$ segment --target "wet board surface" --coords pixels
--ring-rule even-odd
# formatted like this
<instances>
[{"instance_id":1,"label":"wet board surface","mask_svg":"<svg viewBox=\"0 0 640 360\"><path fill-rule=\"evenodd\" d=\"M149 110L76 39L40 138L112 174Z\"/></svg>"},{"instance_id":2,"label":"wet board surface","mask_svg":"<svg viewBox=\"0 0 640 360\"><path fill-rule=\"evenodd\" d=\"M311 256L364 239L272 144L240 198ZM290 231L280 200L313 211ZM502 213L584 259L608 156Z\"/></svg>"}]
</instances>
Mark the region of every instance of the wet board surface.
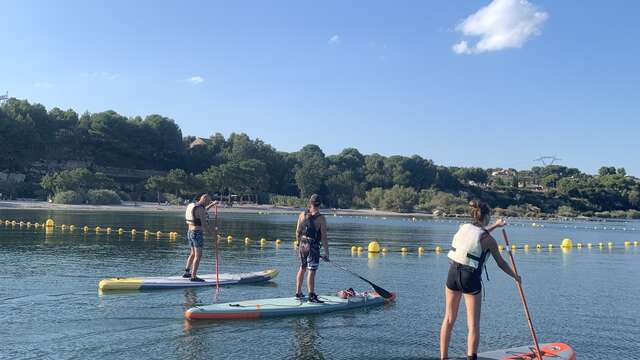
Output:
<instances>
[{"instance_id":1,"label":"wet board surface","mask_svg":"<svg viewBox=\"0 0 640 360\"><path fill-rule=\"evenodd\" d=\"M194 282L187 278L181 276L161 277L148 277L112 278L104 279L99 282L99 289L103 291L116 290L139 290L196 287L211 286L216 286L216 274L197 275L205 281L203 282ZM278 271L274 269L265 270L265 271L242 273L223 273L219 274L219 285L231 285L263 282L270 281L278 275Z\"/></svg>"},{"instance_id":2,"label":"wet board surface","mask_svg":"<svg viewBox=\"0 0 640 360\"><path fill-rule=\"evenodd\" d=\"M524 347L519 347L493 351L478 354L478 360L500 359L503 360L537 360L536 356L532 350L534 346L522 346ZM562 343L546 343L544 344L540 344L540 348L543 355L542 359L569 360L576 360L576 353L569 345Z\"/></svg>"},{"instance_id":3,"label":"wet board surface","mask_svg":"<svg viewBox=\"0 0 640 360\"><path fill-rule=\"evenodd\" d=\"M325 303L311 303L307 302L306 298L301 300L294 297L266 299L232 302L200 306L189 309L185 312L186 319L254 319L268 317L275 317L314 314L360 308L383 305L392 301L395 299L395 295L390 299L385 299L375 293L369 293L364 295L351 297L347 299L343 299L337 296L318 296Z\"/></svg>"}]
</instances>

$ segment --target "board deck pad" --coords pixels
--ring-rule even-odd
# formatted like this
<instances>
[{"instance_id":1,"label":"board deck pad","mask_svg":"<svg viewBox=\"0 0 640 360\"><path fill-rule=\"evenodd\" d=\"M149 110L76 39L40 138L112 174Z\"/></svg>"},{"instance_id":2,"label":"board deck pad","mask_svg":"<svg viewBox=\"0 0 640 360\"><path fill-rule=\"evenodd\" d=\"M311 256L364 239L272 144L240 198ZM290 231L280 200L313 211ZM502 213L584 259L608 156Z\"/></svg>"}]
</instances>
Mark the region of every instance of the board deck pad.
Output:
<instances>
[{"instance_id":1,"label":"board deck pad","mask_svg":"<svg viewBox=\"0 0 640 360\"><path fill-rule=\"evenodd\" d=\"M234 302L215 304L190 308L185 313L185 317L192 320L197 319L254 319L268 317L276 317L300 315L315 314L381 305L395 300L395 295L390 299L385 299L374 292L344 299L337 296L327 295L318 297L325 303L309 303L306 298L302 299L298 299L294 297L265 299Z\"/></svg>"},{"instance_id":2,"label":"board deck pad","mask_svg":"<svg viewBox=\"0 0 640 360\"><path fill-rule=\"evenodd\" d=\"M534 352L533 353L534 346L522 346L524 347L519 347L493 351L478 354L478 360L493 360L497 359L504 360L538 360ZM569 345L562 343L546 343L544 344L540 344L543 359L566 360L576 360L576 353Z\"/></svg>"},{"instance_id":3,"label":"board deck pad","mask_svg":"<svg viewBox=\"0 0 640 360\"><path fill-rule=\"evenodd\" d=\"M181 276L157 277L110 278L99 281L99 289L104 291L115 290L137 290L178 288L212 286L216 286L216 274L197 275L205 281L203 282L194 282L187 278ZM270 281L278 275L278 270L272 269L263 271L242 273L219 273L219 285L229 285L255 283Z\"/></svg>"}]
</instances>

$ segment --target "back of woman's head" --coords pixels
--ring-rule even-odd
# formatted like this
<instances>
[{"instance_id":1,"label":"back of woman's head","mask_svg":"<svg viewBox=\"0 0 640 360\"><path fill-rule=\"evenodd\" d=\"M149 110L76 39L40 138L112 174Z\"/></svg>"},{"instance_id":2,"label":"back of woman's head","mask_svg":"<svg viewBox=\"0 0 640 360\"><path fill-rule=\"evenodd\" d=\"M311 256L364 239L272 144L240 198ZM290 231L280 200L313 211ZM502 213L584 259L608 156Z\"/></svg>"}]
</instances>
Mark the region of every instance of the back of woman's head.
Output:
<instances>
[{"instance_id":1,"label":"back of woman's head","mask_svg":"<svg viewBox=\"0 0 640 360\"><path fill-rule=\"evenodd\" d=\"M469 202L470 211L470 215L474 224L481 225L485 225L485 221L490 215L490 210L489 206L485 203L478 200L473 200Z\"/></svg>"}]
</instances>

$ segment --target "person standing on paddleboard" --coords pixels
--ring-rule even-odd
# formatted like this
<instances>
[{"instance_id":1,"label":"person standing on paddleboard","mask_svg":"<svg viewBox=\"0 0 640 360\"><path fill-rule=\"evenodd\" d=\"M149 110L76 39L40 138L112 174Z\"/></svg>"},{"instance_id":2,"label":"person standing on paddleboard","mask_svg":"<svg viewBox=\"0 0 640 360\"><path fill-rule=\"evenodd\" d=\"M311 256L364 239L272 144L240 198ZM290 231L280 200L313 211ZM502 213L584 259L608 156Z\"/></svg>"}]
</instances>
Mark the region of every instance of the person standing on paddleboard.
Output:
<instances>
[{"instance_id":1,"label":"person standing on paddleboard","mask_svg":"<svg viewBox=\"0 0 640 360\"><path fill-rule=\"evenodd\" d=\"M310 270L307 277L307 286L309 293L308 302L322 303L315 292L315 275L319 265L321 244L324 249L324 260L329 262L329 247L327 237L327 226L325 217L320 212L319 207L321 203L319 195L313 194L310 198L308 204L308 209L299 214L296 229L296 240L299 245L299 252L300 266L296 278L296 293L295 297L301 300L305 297L301 290L303 280L306 270Z\"/></svg>"},{"instance_id":2,"label":"person standing on paddleboard","mask_svg":"<svg viewBox=\"0 0 640 360\"><path fill-rule=\"evenodd\" d=\"M217 230L214 225L208 221L207 210L218 203L212 200L211 196L205 193L201 195L195 203L190 203L187 207L185 214L185 219L188 226L187 237L191 250L187 260L183 277L188 278L192 281L202 282L205 281L197 276L198 267L201 260L204 241L204 233L213 237L214 241L217 241Z\"/></svg>"},{"instance_id":3,"label":"person standing on paddleboard","mask_svg":"<svg viewBox=\"0 0 640 360\"><path fill-rule=\"evenodd\" d=\"M468 341L467 346L467 359L477 359L477 352L479 340L479 331L481 308L481 297L482 285L481 280L482 270L487 256L490 252L499 268L520 283L521 279L501 256L497 242L489 233L497 228L505 226L504 219L498 219L493 225L489 226L491 214L488 204L477 201L471 201L469 205L472 223L461 225L459 229L453 238L451 249L448 254L451 263L446 282L445 291L446 307L440 334L440 359L447 359L451 332L457 317L460 301L463 295L465 302L467 313Z\"/></svg>"}]
</instances>

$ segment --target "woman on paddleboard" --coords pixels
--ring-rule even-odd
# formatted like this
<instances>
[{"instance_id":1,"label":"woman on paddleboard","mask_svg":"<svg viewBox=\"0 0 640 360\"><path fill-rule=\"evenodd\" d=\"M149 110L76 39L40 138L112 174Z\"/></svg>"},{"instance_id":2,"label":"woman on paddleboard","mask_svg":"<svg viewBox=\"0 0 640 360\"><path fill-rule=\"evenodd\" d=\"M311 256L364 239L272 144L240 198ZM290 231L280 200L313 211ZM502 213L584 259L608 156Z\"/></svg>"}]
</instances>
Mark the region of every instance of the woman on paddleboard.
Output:
<instances>
[{"instance_id":1,"label":"woman on paddleboard","mask_svg":"<svg viewBox=\"0 0 640 360\"><path fill-rule=\"evenodd\" d=\"M489 226L491 214L487 204L472 200L469 205L472 222L461 226L453 238L451 249L448 254L451 263L446 282L445 291L446 307L440 334L440 359L447 359L451 332L457 317L460 301L463 295L465 302L467 313L468 341L467 346L467 359L477 359L477 352L479 340L479 329L481 309L481 294L482 288L481 277L486 258L489 253L493 256L499 268L519 282L520 278L514 272L500 254L497 242L489 233L495 229L505 225L504 219L498 219L493 225Z\"/></svg>"}]
</instances>

